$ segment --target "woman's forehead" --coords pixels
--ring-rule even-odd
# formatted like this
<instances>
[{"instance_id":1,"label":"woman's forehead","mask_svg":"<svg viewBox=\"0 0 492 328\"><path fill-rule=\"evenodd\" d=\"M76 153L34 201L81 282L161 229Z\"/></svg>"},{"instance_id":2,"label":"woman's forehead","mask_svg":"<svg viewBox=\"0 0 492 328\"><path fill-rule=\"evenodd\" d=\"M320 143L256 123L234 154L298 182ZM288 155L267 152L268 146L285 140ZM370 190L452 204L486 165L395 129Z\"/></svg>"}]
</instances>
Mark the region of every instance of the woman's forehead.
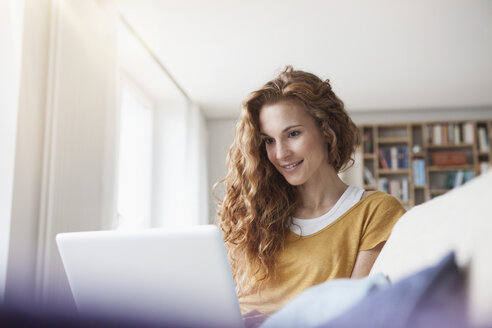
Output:
<instances>
[{"instance_id":1,"label":"woman's forehead","mask_svg":"<svg viewBox=\"0 0 492 328\"><path fill-rule=\"evenodd\" d=\"M288 102L280 102L263 106L260 111L259 116L260 129L262 133L275 132L275 133L282 132L286 127L300 125L304 126L313 124L314 122L313 118L309 115L304 107L300 104L290 101Z\"/></svg>"}]
</instances>

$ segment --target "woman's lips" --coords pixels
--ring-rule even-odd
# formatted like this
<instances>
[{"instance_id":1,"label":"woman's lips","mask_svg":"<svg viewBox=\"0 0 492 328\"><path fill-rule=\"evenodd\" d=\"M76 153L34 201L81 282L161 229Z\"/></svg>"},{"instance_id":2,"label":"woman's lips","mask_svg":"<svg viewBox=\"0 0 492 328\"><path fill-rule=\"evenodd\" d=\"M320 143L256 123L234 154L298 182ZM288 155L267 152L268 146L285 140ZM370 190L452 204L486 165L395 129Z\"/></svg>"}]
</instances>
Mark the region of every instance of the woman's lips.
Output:
<instances>
[{"instance_id":1,"label":"woman's lips","mask_svg":"<svg viewBox=\"0 0 492 328\"><path fill-rule=\"evenodd\" d=\"M289 172L291 172L295 170L299 167L299 165L303 163L303 160L290 164L286 165L281 165L284 171Z\"/></svg>"}]
</instances>

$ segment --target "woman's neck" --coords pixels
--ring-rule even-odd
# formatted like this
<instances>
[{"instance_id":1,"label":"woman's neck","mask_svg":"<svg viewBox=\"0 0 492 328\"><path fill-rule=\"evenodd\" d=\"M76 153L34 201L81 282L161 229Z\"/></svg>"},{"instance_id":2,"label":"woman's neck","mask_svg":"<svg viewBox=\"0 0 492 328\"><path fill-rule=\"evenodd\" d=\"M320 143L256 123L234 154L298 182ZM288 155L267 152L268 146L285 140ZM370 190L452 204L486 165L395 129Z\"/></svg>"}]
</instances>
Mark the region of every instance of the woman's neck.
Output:
<instances>
[{"instance_id":1,"label":"woman's neck","mask_svg":"<svg viewBox=\"0 0 492 328\"><path fill-rule=\"evenodd\" d=\"M296 217L301 218L312 218L320 216L329 211L336 203L348 187L338 176L335 170L331 167L322 175L308 181L304 184L298 187L299 204L295 214Z\"/></svg>"}]
</instances>

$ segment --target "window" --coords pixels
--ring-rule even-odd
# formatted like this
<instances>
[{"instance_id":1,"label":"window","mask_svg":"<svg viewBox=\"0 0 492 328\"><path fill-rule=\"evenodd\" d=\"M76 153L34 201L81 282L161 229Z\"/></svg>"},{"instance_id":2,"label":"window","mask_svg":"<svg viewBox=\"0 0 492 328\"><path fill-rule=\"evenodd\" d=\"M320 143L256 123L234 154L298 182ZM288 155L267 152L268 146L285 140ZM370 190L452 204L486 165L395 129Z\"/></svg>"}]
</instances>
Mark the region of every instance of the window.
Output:
<instances>
[{"instance_id":1,"label":"window","mask_svg":"<svg viewBox=\"0 0 492 328\"><path fill-rule=\"evenodd\" d=\"M152 143L152 130L153 122L152 107L142 94L129 85L125 85L122 91L119 156L118 189L117 211L118 215L117 230L134 229L150 227L151 217Z\"/></svg>"}]
</instances>

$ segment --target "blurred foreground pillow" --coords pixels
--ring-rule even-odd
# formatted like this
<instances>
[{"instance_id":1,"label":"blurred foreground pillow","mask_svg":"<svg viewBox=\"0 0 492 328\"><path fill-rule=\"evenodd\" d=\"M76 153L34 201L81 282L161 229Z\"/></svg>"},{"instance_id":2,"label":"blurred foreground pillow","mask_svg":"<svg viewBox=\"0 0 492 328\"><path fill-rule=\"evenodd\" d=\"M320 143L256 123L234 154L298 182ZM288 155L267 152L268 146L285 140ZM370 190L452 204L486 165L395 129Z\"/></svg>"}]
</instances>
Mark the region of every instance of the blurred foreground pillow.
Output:
<instances>
[{"instance_id":1,"label":"blurred foreground pillow","mask_svg":"<svg viewBox=\"0 0 492 328\"><path fill-rule=\"evenodd\" d=\"M356 280L354 279L334 279L307 289L282 308L267 319L260 328L267 328L280 327L284 328L311 327L315 327L332 319L345 311L371 293L390 284L385 276L381 274L376 275Z\"/></svg>"},{"instance_id":2,"label":"blurred foreground pillow","mask_svg":"<svg viewBox=\"0 0 492 328\"><path fill-rule=\"evenodd\" d=\"M418 327L423 328L434 328L443 327L450 328L457 327L461 328L470 326L467 321L465 307L465 276L456 265L454 253L449 253L436 265L418 272L386 288L369 295L353 307L333 320L318 326L327 328L352 327L381 328L385 327L400 328Z\"/></svg>"}]
</instances>

